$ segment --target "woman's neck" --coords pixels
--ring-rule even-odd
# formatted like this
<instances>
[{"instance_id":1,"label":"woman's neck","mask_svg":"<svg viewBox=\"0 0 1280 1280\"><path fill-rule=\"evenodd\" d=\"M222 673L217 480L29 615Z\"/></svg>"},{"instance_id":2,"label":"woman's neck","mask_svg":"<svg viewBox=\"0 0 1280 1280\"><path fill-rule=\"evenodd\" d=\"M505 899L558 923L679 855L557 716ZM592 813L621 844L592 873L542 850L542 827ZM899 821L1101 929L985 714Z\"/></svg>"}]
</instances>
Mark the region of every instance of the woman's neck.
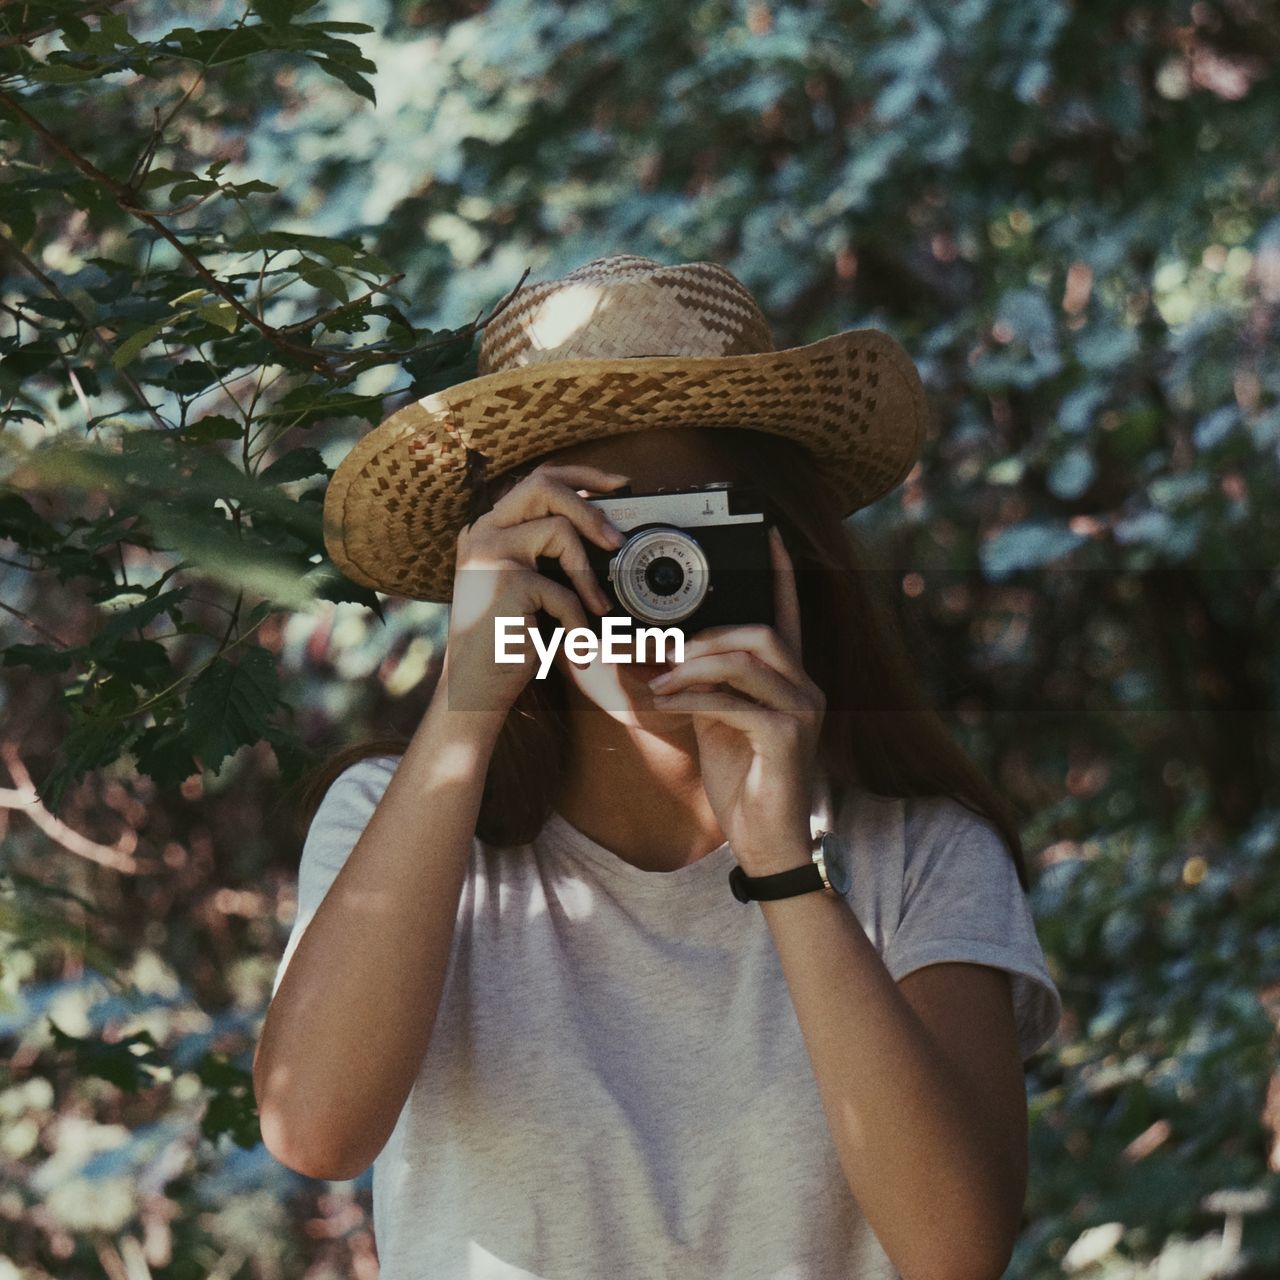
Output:
<instances>
[{"instance_id":1,"label":"woman's neck","mask_svg":"<svg viewBox=\"0 0 1280 1280\"><path fill-rule=\"evenodd\" d=\"M557 810L581 832L622 859L648 871L668 871L694 862L720 845L725 839L703 790L695 738L690 724L679 732L663 734L621 723L590 701L570 691L570 744L567 774Z\"/></svg>"}]
</instances>

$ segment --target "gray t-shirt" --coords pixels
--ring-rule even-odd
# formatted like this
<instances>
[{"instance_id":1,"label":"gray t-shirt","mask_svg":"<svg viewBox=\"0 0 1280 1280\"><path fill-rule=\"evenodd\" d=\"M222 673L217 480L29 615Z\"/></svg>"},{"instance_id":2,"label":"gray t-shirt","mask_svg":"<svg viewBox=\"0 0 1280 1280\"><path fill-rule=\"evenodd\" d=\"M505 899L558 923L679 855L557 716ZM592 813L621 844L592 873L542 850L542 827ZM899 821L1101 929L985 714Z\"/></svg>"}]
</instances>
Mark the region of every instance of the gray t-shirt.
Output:
<instances>
[{"instance_id":1,"label":"gray t-shirt","mask_svg":"<svg viewBox=\"0 0 1280 1280\"><path fill-rule=\"evenodd\" d=\"M373 1213L382 1280L593 1280L662 1277L699 1280L896 1280L897 1274L846 1186L773 940L760 905L736 901L727 880L736 858L728 844L673 872L646 872L619 858L554 814L530 847L493 848L476 839L464 882L439 1015L420 1071L391 1136L373 1166ZM843 834L853 859L851 906L895 979L932 962L967 961L1008 970L1023 1060L1054 1032L1062 1010L1011 858L995 828L951 798L886 799L857 790L833 814L824 797L813 821ZM308 922L375 809L400 757L361 760L338 777L316 812L301 857L297 914L275 986Z\"/></svg>"}]
</instances>

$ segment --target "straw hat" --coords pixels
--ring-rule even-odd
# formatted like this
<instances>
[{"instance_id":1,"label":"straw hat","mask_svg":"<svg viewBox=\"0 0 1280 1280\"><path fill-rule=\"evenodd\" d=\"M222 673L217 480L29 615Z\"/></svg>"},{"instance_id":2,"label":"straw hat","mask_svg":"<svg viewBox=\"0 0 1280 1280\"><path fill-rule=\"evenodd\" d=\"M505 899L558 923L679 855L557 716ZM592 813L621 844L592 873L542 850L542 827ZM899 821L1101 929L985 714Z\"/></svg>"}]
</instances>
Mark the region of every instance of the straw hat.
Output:
<instances>
[{"instance_id":1,"label":"straw hat","mask_svg":"<svg viewBox=\"0 0 1280 1280\"><path fill-rule=\"evenodd\" d=\"M847 514L896 488L919 456L928 412L918 371L899 342L872 327L851 330L799 347L776 351L768 323L752 295L726 268L708 261L664 266L648 258L624 254L594 259L560 279L527 285L484 328L475 377L404 406L357 442L332 475L324 500L325 545L337 568L356 582L391 595L442 602L451 599L457 532L470 517L471 485L478 464L490 477L573 442L655 427L749 427L795 440L813 454Z\"/></svg>"}]
</instances>

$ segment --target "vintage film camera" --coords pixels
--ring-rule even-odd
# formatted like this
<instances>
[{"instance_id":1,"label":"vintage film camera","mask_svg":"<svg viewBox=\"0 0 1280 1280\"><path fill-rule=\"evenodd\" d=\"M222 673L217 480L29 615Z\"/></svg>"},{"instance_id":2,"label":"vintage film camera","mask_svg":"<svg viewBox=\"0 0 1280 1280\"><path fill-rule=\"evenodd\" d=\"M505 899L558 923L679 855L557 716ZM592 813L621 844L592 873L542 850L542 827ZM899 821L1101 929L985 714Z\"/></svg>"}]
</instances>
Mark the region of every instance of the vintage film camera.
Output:
<instances>
[{"instance_id":1,"label":"vintage film camera","mask_svg":"<svg viewBox=\"0 0 1280 1280\"><path fill-rule=\"evenodd\" d=\"M607 550L583 538L586 555L604 591L616 607L612 613L630 615L640 626L681 629L686 638L707 627L753 623L774 624L773 575L767 538L770 509L757 492L725 481L698 486L632 493L628 484L606 497L590 498L628 538L616 552ZM570 584L557 559L537 557L537 570L558 582ZM601 620L588 609L588 621L599 635Z\"/></svg>"}]
</instances>

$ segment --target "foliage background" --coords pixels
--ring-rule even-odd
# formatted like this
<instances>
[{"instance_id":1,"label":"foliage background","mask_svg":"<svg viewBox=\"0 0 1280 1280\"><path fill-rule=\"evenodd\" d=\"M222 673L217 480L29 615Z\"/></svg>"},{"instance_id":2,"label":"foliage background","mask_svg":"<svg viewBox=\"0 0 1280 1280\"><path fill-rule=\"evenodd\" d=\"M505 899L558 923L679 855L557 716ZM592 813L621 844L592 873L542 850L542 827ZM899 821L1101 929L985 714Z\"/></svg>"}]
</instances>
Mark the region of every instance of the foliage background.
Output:
<instances>
[{"instance_id":1,"label":"foliage background","mask_svg":"<svg viewBox=\"0 0 1280 1280\"><path fill-rule=\"evenodd\" d=\"M5 635L0 794L0 1035L11 1058L0 1086L0 1278L376 1276L368 1181L317 1185L279 1166L258 1143L247 1068L293 908L299 838L289 801L303 768L345 741L415 725L440 654L441 609L371 596L339 577L323 557L318 507L327 475L359 433L407 400L472 374L479 322L517 286L613 251L725 263L760 297L781 348L867 324L899 336L923 370L935 423L921 463L898 492L853 518L891 582L923 677L951 725L1022 811L1042 943L1069 1010L1056 1038L1030 1065L1033 1178L1011 1277L1274 1276L1280 1268L1280 816L1277 712L1280 174L1280 24L1263 0L916 0L585 1L43 1L0 7L0 466L0 621Z\"/></svg>"}]
</instances>

